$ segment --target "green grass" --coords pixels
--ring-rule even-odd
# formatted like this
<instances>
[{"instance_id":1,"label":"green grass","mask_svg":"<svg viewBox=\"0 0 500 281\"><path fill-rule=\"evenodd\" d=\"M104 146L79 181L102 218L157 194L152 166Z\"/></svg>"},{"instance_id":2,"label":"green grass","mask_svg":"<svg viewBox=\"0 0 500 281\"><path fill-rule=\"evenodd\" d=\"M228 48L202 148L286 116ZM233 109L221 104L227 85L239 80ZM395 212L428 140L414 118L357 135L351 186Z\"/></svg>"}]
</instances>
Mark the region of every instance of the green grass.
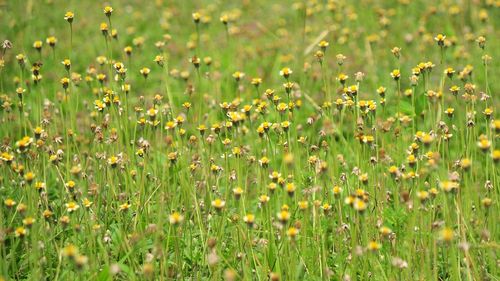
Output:
<instances>
[{"instance_id":1,"label":"green grass","mask_svg":"<svg viewBox=\"0 0 500 281\"><path fill-rule=\"evenodd\" d=\"M27 0L23 1L0 0L0 40L9 40L0 51L0 280L326 280L499 280L499 164L498 77L500 46L500 6L497 1L344 1L111 1L107 3L92 1ZM41 81L34 82L34 63L40 63ZM116 79L118 61L128 70ZM58 38L54 49L45 41L50 35ZM66 11L75 12L71 25L64 18ZM114 7L109 19L103 11L106 5ZM293 70L288 78L279 74L286 68ZM33 45L36 40L44 42L39 52ZM254 77L263 79L260 85L251 84ZM108 33L100 31L101 22L108 26ZM343 85L338 78L342 74L349 76ZM453 86L460 87L456 96L449 89ZM25 63L20 65L17 54L23 54ZM227 26L218 19L227 14ZM440 47L438 33L446 36ZM454 70L453 76L444 74L449 67ZM61 62L70 59L69 71ZM376 91L385 86L384 98ZM126 46L133 48L130 56L125 53ZM321 40L330 43L322 51ZM421 73L410 79L418 66ZM147 78L139 71L149 68ZM194 12L202 16L197 24ZM487 39L481 49L480 37Z\"/></svg>"}]
</instances>

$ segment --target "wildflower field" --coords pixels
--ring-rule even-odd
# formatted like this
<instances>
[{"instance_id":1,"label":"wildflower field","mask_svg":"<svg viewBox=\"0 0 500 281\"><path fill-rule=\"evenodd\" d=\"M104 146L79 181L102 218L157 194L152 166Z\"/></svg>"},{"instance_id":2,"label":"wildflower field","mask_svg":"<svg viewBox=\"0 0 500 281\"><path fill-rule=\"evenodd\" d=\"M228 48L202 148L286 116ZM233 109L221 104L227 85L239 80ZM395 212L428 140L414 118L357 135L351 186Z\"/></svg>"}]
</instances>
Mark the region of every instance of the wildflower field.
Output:
<instances>
[{"instance_id":1,"label":"wildflower field","mask_svg":"<svg viewBox=\"0 0 500 281\"><path fill-rule=\"evenodd\" d=\"M499 111L500 0L385 0L262 0L218 1L156 0L152 1L0 0L0 276L0 280L417 280L500 280L500 116Z\"/></svg>"}]
</instances>

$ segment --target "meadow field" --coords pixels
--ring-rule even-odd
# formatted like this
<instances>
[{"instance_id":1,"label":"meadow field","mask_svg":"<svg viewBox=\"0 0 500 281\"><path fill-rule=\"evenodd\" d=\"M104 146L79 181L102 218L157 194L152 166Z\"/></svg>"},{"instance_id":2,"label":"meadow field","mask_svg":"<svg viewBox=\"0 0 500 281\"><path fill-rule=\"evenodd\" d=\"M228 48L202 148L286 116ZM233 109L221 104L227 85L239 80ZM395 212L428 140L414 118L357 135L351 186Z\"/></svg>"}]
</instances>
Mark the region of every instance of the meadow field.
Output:
<instances>
[{"instance_id":1,"label":"meadow field","mask_svg":"<svg viewBox=\"0 0 500 281\"><path fill-rule=\"evenodd\" d=\"M500 280L500 95L500 0L211 0L111 0L0 0L0 280L359 280Z\"/></svg>"}]
</instances>

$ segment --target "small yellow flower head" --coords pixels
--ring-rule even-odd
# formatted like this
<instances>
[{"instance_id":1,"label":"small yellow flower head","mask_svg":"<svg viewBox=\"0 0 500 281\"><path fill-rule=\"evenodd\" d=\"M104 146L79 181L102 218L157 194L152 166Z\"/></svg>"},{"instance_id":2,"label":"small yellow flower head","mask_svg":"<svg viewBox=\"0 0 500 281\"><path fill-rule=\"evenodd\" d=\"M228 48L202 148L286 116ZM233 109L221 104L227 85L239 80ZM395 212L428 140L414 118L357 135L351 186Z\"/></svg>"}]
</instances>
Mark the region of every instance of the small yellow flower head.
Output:
<instances>
[{"instance_id":1,"label":"small yellow flower head","mask_svg":"<svg viewBox=\"0 0 500 281\"><path fill-rule=\"evenodd\" d=\"M269 202L270 198L269 196L264 194L265 195L261 195L260 194L259 199L260 204L264 205L265 204L268 202Z\"/></svg>"},{"instance_id":2,"label":"small yellow flower head","mask_svg":"<svg viewBox=\"0 0 500 281\"><path fill-rule=\"evenodd\" d=\"M167 156L171 163L175 163L176 162L178 157L178 153L176 152L170 152Z\"/></svg>"},{"instance_id":3,"label":"small yellow flower head","mask_svg":"<svg viewBox=\"0 0 500 281\"><path fill-rule=\"evenodd\" d=\"M193 57L188 60L193 64L193 65L195 68L199 68L199 67L201 63L201 59L199 57L195 56L193 56Z\"/></svg>"},{"instance_id":4,"label":"small yellow flower head","mask_svg":"<svg viewBox=\"0 0 500 281\"><path fill-rule=\"evenodd\" d=\"M108 161L108 165L109 165L114 168L115 167L117 166L119 159L117 156L113 155L114 156L109 157Z\"/></svg>"},{"instance_id":5,"label":"small yellow flower head","mask_svg":"<svg viewBox=\"0 0 500 281\"><path fill-rule=\"evenodd\" d=\"M324 52L327 48L329 46L329 42L328 42L324 40L320 41L318 45L321 49Z\"/></svg>"},{"instance_id":6,"label":"small yellow flower head","mask_svg":"<svg viewBox=\"0 0 500 281\"><path fill-rule=\"evenodd\" d=\"M15 233L15 237L20 237L20 238L24 237L27 233L27 231L24 227L20 226L22 227L17 227L14 233Z\"/></svg>"},{"instance_id":7,"label":"small yellow flower head","mask_svg":"<svg viewBox=\"0 0 500 281\"><path fill-rule=\"evenodd\" d=\"M319 50L315 52L314 56L318 61L318 62L322 63L323 61L324 56L324 52L320 50Z\"/></svg>"},{"instance_id":8,"label":"small yellow flower head","mask_svg":"<svg viewBox=\"0 0 500 281\"><path fill-rule=\"evenodd\" d=\"M366 201L365 203L364 200L357 198L355 198L353 202L353 208L357 211L361 213L365 211L367 207Z\"/></svg>"},{"instance_id":9,"label":"small yellow flower head","mask_svg":"<svg viewBox=\"0 0 500 281\"><path fill-rule=\"evenodd\" d=\"M237 187L232 190L236 200L239 200L244 191L241 187Z\"/></svg>"},{"instance_id":10,"label":"small yellow flower head","mask_svg":"<svg viewBox=\"0 0 500 281\"><path fill-rule=\"evenodd\" d=\"M29 228L37 221L33 218L31 217L27 217L22 220L23 224L24 225L28 228Z\"/></svg>"},{"instance_id":11,"label":"small yellow flower head","mask_svg":"<svg viewBox=\"0 0 500 281\"><path fill-rule=\"evenodd\" d=\"M14 207L17 203L17 202L10 198L9 198L4 201L4 205L8 208L10 208Z\"/></svg>"},{"instance_id":12,"label":"small yellow flower head","mask_svg":"<svg viewBox=\"0 0 500 281\"><path fill-rule=\"evenodd\" d=\"M422 203L426 201L429 197L429 192L427 191L418 191L417 194L417 196Z\"/></svg>"},{"instance_id":13,"label":"small yellow flower head","mask_svg":"<svg viewBox=\"0 0 500 281\"><path fill-rule=\"evenodd\" d=\"M290 94L295 84L292 82L287 82L283 84L284 87L287 94ZM273 96L276 97L278 96Z\"/></svg>"},{"instance_id":14,"label":"small yellow flower head","mask_svg":"<svg viewBox=\"0 0 500 281\"><path fill-rule=\"evenodd\" d=\"M211 203L212 207L214 207L217 211L221 211L225 206L226 202L225 201L218 198L214 200Z\"/></svg>"},{"instance_id":15,"label":"small yellow flower head","mask_svg":"<svg viewBox=\"0 0 500 281\"><path fill-rule=\"evenodd\" d=\"M491 146L491 143L486 136L482 135L479 137L479 141L477 143L478 147L483 151L485 152L489 150Z\"/></svg>"},{"instance_id":16,"label":"small yellow flower head","mask_svg":"<svg viewBox=\"0 0 500 281\"><path fill-rule=\"evenodd\" d=\"M452 78L455 72L455 70L453 68L449 67L444 70L444 74L445 74L450 78Z\"/></svg>"},{"instance_id":17,"label":"small yellow flower head","mask_svg":"<svg viewBox=\"0 0 500 281\"><path fill-rule=\"evenodd\" d=\"M220 16L220 22L224 24L225 25L227 25L229 21L229 16L226 14L224 14Z\"/></svg>"},{"instance_id":18,"label":"small yellow flower head","mask_svg":"<svg viewBox=\"0 0 500 281\"><path fill-rule=\"evenodd\" d=\"M76 183L72 180L68 181L65 185L67 189L68 188L70 190L74 190L76 185Z\"/></svg>"},{"instance_id":19,"label":"small yellow flower head","mask_svg":"<svg viewBox=\"0 0 500 281\"><path fill-rule=\"evenodd\" d=\"M103 22L103 23L100 24L100 29L103 35L106 36L107 36L109 31L108 24Z\"/></svg>"},{"instance_id":20,"label":"small yellow flower head","mask_svg":"<svg viewBox=\"0 0 500 281\"><path fill-rule=\"evenodd\" d=\"M18 151L23 152L30 147L33 142L33 138L31 138L27 136L26 136L20 140L16 142L16 147L20 150Z\"/></svg>"},{"instance_id":21,"label":"small yellow flower head","mask_svg":"<svg viewBox=\"0 0 500 281\"><path fill-rule=\"evenodd\" d=\"M63 64L67 71L68 70L71 68L71 61L69 59L65 59L60 63Z\"/></svg>"},{"instance_id":22,"label":"small yellow flower head","mask_svg":"<svg viewBox=\"0 0 500 281\"><path fill-rule=\"evenodd\" d=\"M255 221L255 216L252 214L248 214L243 217L243 221L250 227L252 227Z\"/></svg>"},{"instance_id":23,"label":"small yellow flower head","mask_svg":"<svg viewBox=\"0 0 500 281\"><path fill-rule=\"evenodd\" d=\"M442 34L439 34L433 39L437 42L438 46L443 47L444 45L444 41L445 43L446 36Z\"/></svg>"},{"instance_id":24,"label":"small yellow flower head","mask_svg":"<svg viewBox=\"0 0 500 281\"><path fill-rule=\"evenodd\" d=\"M295 192L296 188L294 184L295 183L287 183L286 186L286 192L287 192L289 196L293 196Z\"/></svg>"},{"instance_id":25,"label":"small yellow flower head","mask_svg":"<svg viewBox=\"0 0 500 281\"><path fill-rule=\"evenodd\" d=\"M333 187L333 193L335 197L339 197L342 192L342 188L339 186L337 185Z\"/></svg>"},{"instance_id":26,"label":"small yellow flower head","mask_svg":"<svg viewBox=\"0 0 500 281\"><path fill-rule=\"evenodd\" d=\"M494 150L491 155L492 158L495 163L499 163L500 161L500 150Z\"/></svg>"},{"instance_id":27,"label":"small yellow flower head","mask_svg":"<svg viewBox=\"0 0 500 281\"><path fill-rule=\"evenodd\" d=\"M392 231L389 227L385 226L383 226L379 228L379 232L382 236L386 237L390 235L392 232Z\"/></svg>"},{"instance_id":28,"label":"small yellow flower head","mask_svg":"<svg viewBox=\"0 0 500 281\"><path fill-rule=\"evenodd\" d=\"M74 258L74 260L75 264L78 269L82 269L88 262L88 257L84 255L79 255Z\"/></svg>"},{"instance_id":29,"label":"small yellow flower head","mask_svg":"<svg viewBox=\"0 0 500 281\"><path fill-rule=\"evenodd\" d=\"M483 114L485 115L486 119L491 119L491 117L494 111L491 107L488 107L484 109Z\"/></svg>"},{"instance_id":30,"label":"small yellow flower head","mask_svg":"<svg viewBox=\"0 0 500 281\"><path fill-rule=\"evenodd\" d=\"M397 47L395 47L391 49L391 53L397 58L399 59L399 58L401 54L401 48Z\"/></svg>"},{"instance_id":31,"label":"small yellow flower head","mask_svg":"<svg viewBox=\"0 0 500 281\"><path fill-rule=\"evenodd\" d=\"M245 73L238 71L237 71L233 73L232 76L238 83L245 75Z\"/></svg>"},{"instance_id":32,"label":"small yellow flower head","mask_svg":"<svg viewBox=\"0 0 500 281\"><path fill-rule=\"evenodd\" d=\"M65 257L72 258L76 257L78 253L78 249L72 244L70 244L65 247L64 247L62 251L62 255Z\"/></svg>"},{"instance_id":33,"label":"small yellow flower head","mask_svg":"<svg viewBox=\"0 0 500 281\"><path fill-rule=\"evenodd\" d=\"M41 50L43 46L43 42L39 40L35 41L33 44L33 49L34 47L37 51L41 51Z\"/></svg>"},{"instance_id":34,"label":"small yellow flower head","mask_svg":"<svg viewBox=\"0 0 500 281\"><path fill-rule=\"evenodd\" d=\"M211 65L213 61L211 57L205 57L204 56L203 61L207 66L210 66Z\"/></svg>"},{"instance_id":35,"label":"small yellow flower head","mask_svg":"<svg viewBox=\"0 0 500 281\"><path fill-rule=\"evenodd\" d=\"M45 219L49 219L51 216L52 218L53 212L47 209L48 210L44 210L44 212L42 214Z\"/></svg>"},{"instance_id":36,"label":"small yellow flower head","mask_svg":"<svg viewBox=\"0 0 500 281\"><path fill-rule=\"evenodd\" d=\"M472 161L468 158L465 158L461 159L459 163L460 167L461 168L465 170L469 170L472 164Z\"/></svg>"},{"instance_id":37,"label":"small yellow flower head","mask_svg":"<svg viewBox=\"0 0 500 281\"><path fill-rule=\"evenodd\" d=\"M67 77L62 77L64 78L61 78L60 82L62 86L65 90L68 88L70 81L71 80Z\"/></svg>"},{"instance_id":38,"label":"small yellow flower head","mask_svg":"<svg viewBox=\"0 0 500 281\"><path fill-rule=\"evenodd\" d=\"M486 48L485 47L486 42L486 38L484 36L480 36L476 39L476 43L477 42L479 47L482 49Z\"/></svg>"},{"instance_id":39,"label":"small yellow flower head","mask_svg":"<svg viewBox=\"0 0 500 281\"><path fill-rule=\"evenodd\" d=\"M252 78L251 83L253 85L256 87L258 87L262 82L262 78L255 77L257 78Z\"/></svg>"},{"instance_id":40,"label":"small yellow flower head","mask_svg":"<svg viewBox=\"0 0 500 281\"><path fill-rule=\"evenodd\" d=\"M489 208L492 204L492 199L490 198L485 198L481 200L481 204L486 208Z\"/></svg>"},{"instance_id":41,"label":"small yellow flower head","mask_svg":"<svg viewBox=\"0 0 500 281\"><path fill-rule=\"evenodd\" d=\"M64 18L67 22L71 24L73 22L74 18L74 13L70 11L69 11L65 13Z\"/></svg>"},{"instance_id":42,"label":"small yellow flower head","mask_svg":"<svg viewBox=\"0 0 500 281\"><path fill-rule=\"evenodd\" d=\"M370 241L367 248L368 248L368 250L375 252L381 249L381 244L375 241Z\"/></svg>"},{"instance_id":43,"label":"small yellow flower head","mask_svg":"<svg viewBox=\"0 0 500 281\"><path fill-rule=\"evenodd\" d=\"M169 220L170 224L174 225L178 225L179 224L183 221L184 217L178 212L173 212L173 213L169 215Z\"/></svg>"},{"instance_id":44,"label":"small yellow flower head","mask_svg":"<svg viewBox=\"0 0 500 281\"><path fill-rule=\"evenodd\" d=\"M57 38L53 36L51 36L47 38L46 41L47 44L52 47L56 47L55 46L57 43Z\"/></svg>"},{"instance_id":45,"label":"small yellow flower head","mask_svg":"<svg viewBox=\"0 0 500 281\"><path fill-rule=\"evenodd\" d=\"M447 227L444 227L439 233L439 240L440 240L447 243L451 242L454 238L454 233L452 229Z\"/></svg>"},{"instance_id":46,"label":"small yellow flower head","mask_svg":"<svg viewBox=\"0 0 500 281\"><path fill-rule=\"evenodd\" d=\"M394 69L390 74L393 79L396 80L396 81L400 79L401 75L401 74L399 69Z\"/></svg>"},{"instance_id":47,"label":"small yellow flower head","mask_svg":"<svg viewBox=\"0 0 500 281\"><path fill-rule=\"evenodd\" d=\"M279 221L283 224L286 224L290 218L290 214L287 210L283 210L277 214L277 217Z\"/></svg>"},{"instance_id":48,"label":"small yellow flower head","mask_svg":"<svg viewBox=\"0 0 500 281\"><path fill-rule=\"evenodd\" d=\"M86 208L90 208L92 205L94 203L87 198L84 198L82 204L83 202L84 207Z\"/></svg>"},{"instance_id":49,"label":"small yellow flower head","mask_svg":"<svg viewBox=\"0 0 500 281\"><path fill-rule=\"evenodd\" d=\"M309 205L309 202L304 200L305 201L299 201L298 204L300 210L304 210L308 209Z\"/></svg>"},{"instance_id":50,"label":"small yellow flower head","mask_svg":"<svg viewBox=\"0 0 500 281\"><path fill-rule=\"evenodd\" d=\"M286 67L285 67L281 69L279 73L280 75L281 76L285 78L286 79L290 78L289 77L293 72L290 68Z\"/></svg>"},{"instance_id":51,"label":"small yellow flower head","mask_svg":"<svg viewBox=\"0 0 500 281\"><path fill-rule=\"evenodd\" d=\"M298 230L297 228L292 226L293 227L290 227L287 231L287 235L290 240L295 240L299 232L299 228Z\"/></svg>"},{"instance_id":52,"label":"small yellow flower head","mask_svg":"<svg viewBox=\"0 0 500 281\"><path fill-rule=\"evenodd\" d=\"M160 55L156 55L158 56L155 56L154 61L155 62L160 66L163 66L164 64L164 57Z\"/></svg>"},{"instance_id":53,"label":"small yellow flower head","mask_svg":"<svg viewBox=\"0 0 500 281\"><path fill-rule=\"evenodd\" d=\"M24 180L25 179L27 183L31 183L34 179L35 178L35 174L31 172L27 172L24 176Z\"/></svg>"},{"instance_id":54,"label":"small yellow flower head","mask_svg":"<svg viewBox=\"0 0 500 281\"><path fill-rule=\"evenodd\" d=\"M110 17L113 11L113 8L110 6L106 6L103 11L106 16L109 17Z\"/></svg>"},{"instance_id":55,"label":"small yellow flower head","mask_svg":"<svg viewBox=\"0 0 500 281\"><path fill-rule=\"evenodd\" d=\"M2 152L0 155L0 161L7 162L5 163L10 164L14 159L14 155L11 154L7 152Z\"/></svg>"},{"instance_id":56,"label":"small yellow flower head","mask_svg":"<svg viewBox=\"0 0 500 281\"><path fill-rule=\"evenodd\" d=\"M126 202L124 203L119 206L119 211L122 211L123 212L128 210L131 206L128 202Z\"/></svg>"},{"instance_id":57,"label":"small yellow flower head","mask_svg":"<svg viewBox=\"0 0 500 281\"><path fill-rule=\"evenodd\" d=\"M146 67L142 67L144 68L140 69L140 73L142 74L144 78L147 78L150 72L150 69Z\"/></svg>"},{"instance_id":58,"label":"small yellow flower head","mask_svg":"<svg viewBox=\"0 0 500 281\"><path fill-rule=\"evenodd\" d=\"M16 60L18 61L19 65L24 66L26 62L26 56L23 54L21 53L16 55Z\"/></svg>"},{"instance_id":59,"label":"small yellow flower head","mask_svg":"<svg viewBox=\"0 0 500 281\"><path fill-rule=\"evenodd\" d=\"M444 191L447 192L451 192L455 191L459 189L459 185L457 182L453 181L443 181L439 183L440 188Z\"/></svg>"},{"instance_id":60,"label":"small yellow flower head","mask_svg":"<svg viewBox=\"0 0 500 281\"><path fill-rule=\"evenodd\" d=\"M192 12L192 17L194 22L197 24L200 22L201 18L201 14L198 12L194 12L193 14Z\"/></svg>"},{"instance_id":61,"label":"small yellow flower head","mask_svg":"<svg viewBox=\"0 0 500 281\"><path fill-rule=\"evenodd\" d=\"M71 213L79 209L80 207L76 202L72 201L65 204L65 205L68 212Z\"/></svg>"},{"instance_id":62,"label":"small yellow flower head","mask_svg":"<svg viewBox=\"0 0 500 281\"><path fill-rule=\"evenodd\" d=\"M450 108L452 107L448 108L445 110L445 114L447 114L447 116L451 118L452 117L453 117L455 109L454 111L454 108Z\"/></svg>"},{"instance_id":63,"label":"small yellow flower head","mask_svg":"<svg viewBox=\"0 0 500 281\"><path fill-rule=\"evenodd\" d=\"M267 167L270 161L268 157L265 156L263 157L258 161L261 166L265 168L266 167Z\"/></svg>"}]
</instances>

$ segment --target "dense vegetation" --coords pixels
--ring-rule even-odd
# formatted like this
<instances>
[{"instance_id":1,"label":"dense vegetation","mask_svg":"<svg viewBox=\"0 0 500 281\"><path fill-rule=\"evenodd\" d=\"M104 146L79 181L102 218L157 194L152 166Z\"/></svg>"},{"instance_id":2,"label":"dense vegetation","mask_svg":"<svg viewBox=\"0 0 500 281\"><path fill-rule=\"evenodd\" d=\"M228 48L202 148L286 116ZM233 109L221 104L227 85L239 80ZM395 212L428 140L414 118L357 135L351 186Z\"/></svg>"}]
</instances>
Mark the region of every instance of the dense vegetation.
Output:
<instances>
[{"instance_id":1,"label":"dense vegetation","mask_svg":"<svg viewBox=\"0 0 500 281\"><path fill-rule=\"evenodd\" d=\"M491 280L499 280L500 119L497 110L499 104L500 0L432 1L389 0L219 1L124 1L0 0L0 195L0 280Z\"/></svg>"}]
</instances>

